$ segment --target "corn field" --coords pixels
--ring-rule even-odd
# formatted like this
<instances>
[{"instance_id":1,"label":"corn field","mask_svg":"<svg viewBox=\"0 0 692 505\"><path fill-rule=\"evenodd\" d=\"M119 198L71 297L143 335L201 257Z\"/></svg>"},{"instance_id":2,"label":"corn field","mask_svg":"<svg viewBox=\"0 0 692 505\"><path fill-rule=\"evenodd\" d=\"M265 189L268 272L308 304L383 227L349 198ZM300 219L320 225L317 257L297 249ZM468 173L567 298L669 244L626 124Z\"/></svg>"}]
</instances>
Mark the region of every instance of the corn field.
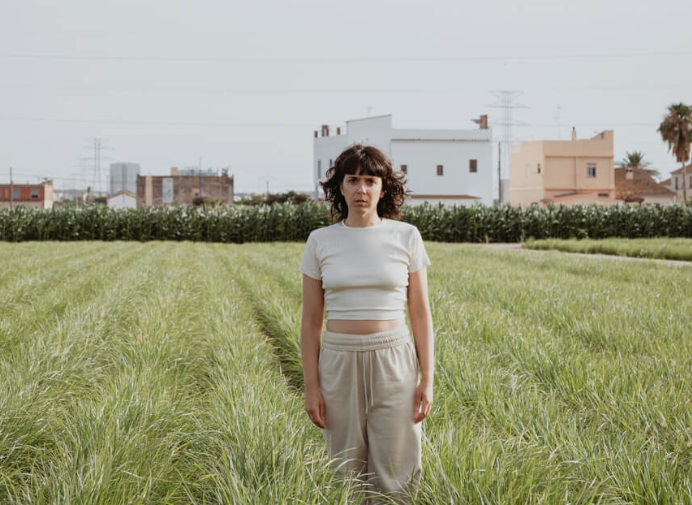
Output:
<instances>
[{"instance_id":1,"label":"corn field","mask_svg":"<svg viewBox=\"0 0 692 505\"><path fill-rule=\"evenodd\" d=\"M163 240L234 243L305 240L313 229L330 224L328 207L310 202L303 205L284 204L269 206L236 206L221 210L189 207L126 209L110 209L103 207L80 209L58 209L47 211L18 207L12 210L0 210L0 241L19 242L23 241L128 240L140 241ZM421 205L403 207L404 220L417 226L425 240L445 242L517 242L529 239L610 238L692 237L692 207L678 206L609 207L600 205L542 208L536 205L528 207L488 207L483 205L447 207Z\"/></svg>"},{"instance_id":2,"label":"corn field","mask_svg":"<svg viewBox=\"0 0 692 505\"><path fill-rule=\"evenodd\" d=\"M320 430L310 423L303 409L299 335L301 307L301 277L297 269L304 246L297 243L241 244L97 242L0 244L0 504L347 504L350 484L331 474ZM526 251L490 251L467 245L428 243L430 298L436 337L436 368L433 410L423 424L423 476L417 505L692 504L692 274L687 269Z\"/></svg>"}]
</instances>

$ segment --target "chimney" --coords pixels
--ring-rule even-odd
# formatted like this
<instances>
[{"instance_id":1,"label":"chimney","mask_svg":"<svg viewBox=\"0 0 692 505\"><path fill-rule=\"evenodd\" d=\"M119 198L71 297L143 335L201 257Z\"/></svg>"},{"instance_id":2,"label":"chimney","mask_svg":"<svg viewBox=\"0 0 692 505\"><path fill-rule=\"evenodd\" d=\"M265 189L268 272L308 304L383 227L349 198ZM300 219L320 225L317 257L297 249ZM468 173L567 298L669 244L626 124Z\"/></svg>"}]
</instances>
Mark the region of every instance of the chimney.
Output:
<instances>
[{"instance_id":1,"label":"chimney","mask_svg":"<svg viewBox=\"0 0 692 505\"><path fill-rule=\"evenodd\" d=\"M625 176L626 180L632 180L633 178L633 167L627 167L625 168L626 174Z\"/></svg>"},{"instance_id":2,"label":"chimney","mask_svg":"<svg viewBox=\"0 0 692 505\"><path fill-rule=\"evenodd\" d=\"M341 133L341 128L339 127L337 127L337 133L335 134L340 135Z\"/></svg>"},{"instance_id":3,"label":"chimney","mask_svg":"<svg viewBox=\"0 0 692 505\"><path fill-rule=\"evenodd\" d=\"M480 129L488 129L488 116L486 115L481 115L480 118Z\"/></svg>"},{"instance_id":4,"label":"chimney","mask_svg":"<svg viewBox=\"0 0 692 505\"><path fill-rule=\"evenodd\" d=\"M314 138L318 138L318 132L316 129L314 132Z\"/></svg>"},{"instance_id":5,"label":"chimney","mask_svg":"<svg viewBox=\"0 0 692 505\"><path fill-rule=\"evenodd\" d=\"M327 125L322 125L321 129L322 135L322 137L328 137L329 135L329 126Z\"/></svg>"},{"instance_id":6,"label":"chimney","mask_svg":"<svg viewBox=\"0 0 692 505\"><path fill-rule=\"evenodd\" d=\"M171 167L171 176L178 176L180 175L179 170L177 167Z\"/></svg>"},{"instance_id":7,"label":"chimney","mask_svg":"<svg viewBox=\"0 0 692 505\"><path fill-rule=\"evenodd\" d=\"M572 128L571 140L573 141L577 140L577 135L575 127Z\"/></svg>"}]
</instances>

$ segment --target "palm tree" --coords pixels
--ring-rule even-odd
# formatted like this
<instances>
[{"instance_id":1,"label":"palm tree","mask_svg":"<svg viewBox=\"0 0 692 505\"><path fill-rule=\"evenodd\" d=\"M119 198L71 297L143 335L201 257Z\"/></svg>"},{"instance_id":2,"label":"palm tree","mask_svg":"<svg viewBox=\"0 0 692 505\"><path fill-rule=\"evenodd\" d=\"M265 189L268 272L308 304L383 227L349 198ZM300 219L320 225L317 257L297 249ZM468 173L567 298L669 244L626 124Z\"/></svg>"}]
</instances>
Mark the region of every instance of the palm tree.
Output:
<instances>
[{"instance_id":1,"label":"palm tree","mask_svg":"<svg viewBox=\"0 0 692 505\"><path fill-rule=\"evenodd\" d=\"M656 169L649 168L652 163L645 159L645 154L640 151L634 151L632 152L626 152L625 157L615 165L621 168L632 167L641 169L645 172L652 176L659 176L660 172Z\"/></svg>"},{"instance_id":2,"label":"palm tree","mask_svg":"<svg viewBox=\"0 0 692 505\"><path fill-rule=\"evenodd\" d=\"M692 107L683 103L671 104L668 108L668 114L664 119L657 130L661 135L662 139L668 143L669 151L672 151L678 162L682 163L683 191L683 201L687 202L687 192L686 187L687 177L685 164L690 156L690 145L692 141Z\"/></svg>"}]
</instances>

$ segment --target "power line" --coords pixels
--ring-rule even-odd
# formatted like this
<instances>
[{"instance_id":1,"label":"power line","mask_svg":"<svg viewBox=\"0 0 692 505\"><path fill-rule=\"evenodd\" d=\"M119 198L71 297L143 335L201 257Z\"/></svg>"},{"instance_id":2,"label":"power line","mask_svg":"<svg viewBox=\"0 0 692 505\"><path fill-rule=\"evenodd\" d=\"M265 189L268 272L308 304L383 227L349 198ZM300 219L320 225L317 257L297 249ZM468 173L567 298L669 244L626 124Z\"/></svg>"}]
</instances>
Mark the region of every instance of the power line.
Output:
<instances>
[{"instance_id":1,"label":"power line","mask_svg":"<svg viewBox=\"0 0 692 505\"><path fill-rule=\"evenodd\" d=\"M182 126L236 128L313 128L319 121L308 123L237 123L215 122L178 122L156 121L126 121L111 119L60 118L52 117L10 116L0 116L0 121L13 122L40 122L101 124L147 126ZM603 122L601 123L590 123L574 124L575 127L658 127L660 123L621 123ZM542 124L522 125L528 128L556 128L557 123L546 123Z\"/></svg>"},{"instance_id":2,"label":"power line","mask_svg":"<svg viewBox=\"0 0 692 505\"><path fill-rule=\"evenodd\" d=\"M692 51L660 51L656 52L608 53L551 54L541 55L509 55L418 57L408 56L399 57L395 56L371 57L221 57L198 56L194 57L146 56L85 55L67 54L29 53L0 53L0 58L18 59L82 61L141 62L189 62L212 63L339 63L402 62L406 63L415 62L442 62L512 60L578 59L594 58L601 59L615 58L664 57L671 57L692 56Z\"/></svg>"}]
</instances>

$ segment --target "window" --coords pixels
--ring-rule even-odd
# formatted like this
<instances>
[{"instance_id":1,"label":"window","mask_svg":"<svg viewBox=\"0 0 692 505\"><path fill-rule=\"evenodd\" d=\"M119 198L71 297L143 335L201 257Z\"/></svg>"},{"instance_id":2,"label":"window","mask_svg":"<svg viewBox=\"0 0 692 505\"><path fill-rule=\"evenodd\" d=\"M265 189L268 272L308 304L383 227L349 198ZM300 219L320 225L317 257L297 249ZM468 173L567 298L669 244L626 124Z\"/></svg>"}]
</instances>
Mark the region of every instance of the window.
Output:
<instances>
[{"instance_id":1,"label":"window","mask_svg":"<svg viewBox=\"0 0 692 505\"><path fill-rule=\"evenodd\" d=\"M321 179L321 160L318 160L317 173L317 178L320 179Z\"/></svg>"},{"instance_id":2,"label":"window","mask_svg":"<svg viewBox=\"0 0 692 505\"><path fill-rule=\"evenodd\" d=\"M609 193L598 193L598 197L603 197L607 198L609 195Z\"/></svg>"},{"instance_id":3,"label":"window","mask_svg":"<svg viewBox=\"0 0 692 505\"><path fill-rule=\"evenodd\" d=\"M537 165L537 173L540 174L541 174L541 165L539 162Z\"/></svg>"},{"instance_id":4,"label":"window","mask_svg":"<svg viewBox=\"0 0 692 505\"><path fill-rule=\"evenodd\" d=\"M675 177L675 189L678 190L679 188L679 184L678 179L679 178Z\"/></svg>"},{"instance_id":5,"label":"window","mask_svg":"<svg viewBox=\"0 0 692 505\"><path fill-rule=\"evenodd\" d=\"M12 191L12 198L15 199L19 199L20 197L20 190L17 188L13 188Z\"/></svg>"},{"instance_id":6,"label":"window","mask_svg":"<svg viewBox=\"0 0 692 505\"><path fill-rule=\"evenodd\" d=\"M477 160L475 159L470 159L469 162L469 172L472 173L477 173Z\"/></svg>"},{"instance_id":7,"label":"window","mask_svg":"<svg viewBox=\"0 0 692 505\"><path fill-rule=\"evenodd\" d=\"M404 165L402 164L400 169L403 174L407 174L407 165Z\"/></svg>"},{"instance_id":8,"label":"window","mask_svg":"<svg viewBox=\"0 0 692 505\"><path fill-rule=\"evenodd\" d=\"M595 178L596 176L596 164L587 164L587 177L590 178Z\"/></svg>"},{"instance_id":9,"label":"window","mask_svg":"<svg viewBox=\"0 0 692 505\"><path fill-rule=\"evenodd\" d=\"M525 172L526 178L529 178L530 176L530 165L526 164L525 167Z\"/></svg>"},{"instance_id":10,"label":"window","mask_svg":"<svg viewBox=\"0 0 692 505\"><path fill-rule=\"evenodd\" d=\"M439 176L443 176L443 165L437 165L437 175Z\"/></svg>"},{"instance_id":11,"label":"window","mask_svg":"<svg viewBox=\"0 0 692 505\"><path fill-rule=\"evenodd\" d=\"M39 192L38 188L32 188L31 191L31 198L34 199L38 199L39 197Z\"/></svg>"}]
</instances>

